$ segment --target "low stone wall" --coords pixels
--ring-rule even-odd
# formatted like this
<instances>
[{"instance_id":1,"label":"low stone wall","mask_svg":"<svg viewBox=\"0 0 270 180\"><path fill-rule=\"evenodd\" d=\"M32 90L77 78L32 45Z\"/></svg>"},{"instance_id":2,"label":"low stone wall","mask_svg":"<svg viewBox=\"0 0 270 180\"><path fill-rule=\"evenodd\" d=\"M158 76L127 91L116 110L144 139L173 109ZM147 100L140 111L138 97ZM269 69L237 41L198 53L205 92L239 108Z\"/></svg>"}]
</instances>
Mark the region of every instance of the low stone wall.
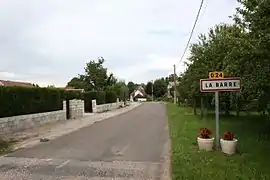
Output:
<instances>
[{"instance_id":1,"label":"low stone wall","mask_svg":"<svg viewBox=\"0 0 270 180\"><path fill-rule=\"evenodd\" d=\"M92 103L93 113L99 113L109 111L120 108L120 107L124 107L124 102L119 102L104 104L100 105L96 105L96 100L92 100Z\"/></svg>"},{"instance_id":2,"label":"low stone wall","mask_svg":"<svg viewBox=\"0 0 270 180\"><path fill-rule=\"evenodd\" d=\"M50 112L38 113L35 114L21 115L9 117L0 118L0 135L6 135L12 133L19 132L24 130L42 125L46 123L50 123L58 121L66 120L66 103L64 100L63 105L63 110L54 111Z\"/></svg>"},{"instance_id":3,"label":"low stone wall","mask_svg":"<svg viewBox=\"0 0 270 180\"><path fill-rule=\"evenodd\" d=\"M78 118L83 117L84 113L84 100L80 100L74 99L76 100L70 100L69 103L69 107L70 119L74 119Z\"/></svg>"}]
</instances>

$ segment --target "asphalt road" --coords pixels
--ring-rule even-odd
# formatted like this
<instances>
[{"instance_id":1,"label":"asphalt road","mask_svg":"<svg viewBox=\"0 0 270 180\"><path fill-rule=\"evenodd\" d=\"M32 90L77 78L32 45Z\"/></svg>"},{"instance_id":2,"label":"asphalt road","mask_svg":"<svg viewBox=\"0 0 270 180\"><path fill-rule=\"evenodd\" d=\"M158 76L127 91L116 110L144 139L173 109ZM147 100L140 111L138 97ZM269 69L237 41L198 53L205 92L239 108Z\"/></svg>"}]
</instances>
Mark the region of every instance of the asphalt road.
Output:
<instances>
[{"instance_id":1,"label":"asphalt road","mask_svg":"<svg viewBox=\"0 0 270 180\"><path fill-rule=\"evenodd\" d=\"M72 179L102 179L106 178L110 179L114 178L133 179L161 179L162 172L164 168L164 158L168 153L169 149L168 144L168 134L165 105L157 103L145 103L135 109L121 115L104 120L69 134L31 148L20 150L0 159L0 179L12 179L11 176L15 179Z\"/></svg>"}]
</instances>

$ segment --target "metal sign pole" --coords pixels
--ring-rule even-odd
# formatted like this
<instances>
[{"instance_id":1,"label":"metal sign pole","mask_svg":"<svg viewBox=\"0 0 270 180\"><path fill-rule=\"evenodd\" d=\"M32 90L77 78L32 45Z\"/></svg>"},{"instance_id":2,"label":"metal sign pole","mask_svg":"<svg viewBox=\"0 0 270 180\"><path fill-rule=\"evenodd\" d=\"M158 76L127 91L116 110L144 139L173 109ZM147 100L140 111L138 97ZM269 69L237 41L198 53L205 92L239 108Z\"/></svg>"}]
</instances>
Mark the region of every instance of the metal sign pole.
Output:
<instances>
[{"instance_id":1,"label":"metal sign pole","mask_svg":"<svg viewBox=\"0 0 270 180\"><path fill-rule=\"evenodd\" d=\"M219 149L219 93L217 90L215 93L215 106L216 122L216 149Z\"/></svg>"}]
</instances>

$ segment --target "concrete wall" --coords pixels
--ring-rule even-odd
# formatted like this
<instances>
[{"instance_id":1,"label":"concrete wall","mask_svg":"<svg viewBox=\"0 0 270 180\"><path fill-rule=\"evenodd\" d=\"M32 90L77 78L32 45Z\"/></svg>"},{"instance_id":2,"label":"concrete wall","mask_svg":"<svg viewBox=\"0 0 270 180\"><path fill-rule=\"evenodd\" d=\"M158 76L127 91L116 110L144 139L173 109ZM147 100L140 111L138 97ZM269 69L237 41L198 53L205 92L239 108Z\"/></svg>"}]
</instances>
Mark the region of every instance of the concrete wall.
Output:
<instances>
[{"instance_id":1,"label":"concrete wall","mask_svg":"<svg viewBox=\"0 0 270 180\"><path fill-rule=\"evenodd\" d=\"M100 105L96 105L96 100L92 100L92 103L93 113L99 113L108 111L120 108L120 107L124 107L124 102L118 102L119 100L117 102L113 103L104 104Z\"/></svg>"},{"instance_id":2,"label":"concrete wall","mask_svg":"<svg viewBox=\"0 0 270 180\"><path fill-rule=\"evenodd\" d=\"M83 117L84 113L84 100L80 100L74 99L76 100L70 100L69 103L69 107L70 119L74 119Z\"/></svg>"},{"instance_id":3,"label":"concrete wall","mask_svg":"<svg viewBox=\"0 0 270 180\"><path fill-rule=\"evenodd\" d=\"M24 130L42 125L46 123L51 123L53 122L66 120L66 103L64 100L63 105L63 110L54 111L50 112L38 113L35 114L21 115L9 117L0 118L0 133L1 135L6 134L23 131Z\"/></svg>"}]
</instances>

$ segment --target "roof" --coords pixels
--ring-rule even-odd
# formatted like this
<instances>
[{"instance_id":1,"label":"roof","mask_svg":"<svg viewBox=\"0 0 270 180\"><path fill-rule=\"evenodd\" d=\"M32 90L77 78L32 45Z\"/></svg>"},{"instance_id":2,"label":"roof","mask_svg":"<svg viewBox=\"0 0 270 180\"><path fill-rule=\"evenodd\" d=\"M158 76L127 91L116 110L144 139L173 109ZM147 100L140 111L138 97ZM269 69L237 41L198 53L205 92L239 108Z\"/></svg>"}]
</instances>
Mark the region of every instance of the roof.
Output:
<instances>
[{"instance_id":1,"label":"roof","mask_svg":"<svg viewBox=\"0 0 270 180\"><path fill-rule=\"evenodd\" d=\"M136 91L140 91L145 97L146 95L146 93L143 87L142 86L138 86L131 94L132 98L133 96L134 98ZM137 94L136 97L138 96Z\"/></svg>"},{"instance_id":2,"label":"roof","mask_svg":"<svg viewBox=\"0 0 270 180\"><path fill-rule=\"evenodd\" d=\"M13 81L5 80L0 80L0 86L15 86L30 87L34 87L34 84L26 82Z\"/></svg>"}]
</instances>

